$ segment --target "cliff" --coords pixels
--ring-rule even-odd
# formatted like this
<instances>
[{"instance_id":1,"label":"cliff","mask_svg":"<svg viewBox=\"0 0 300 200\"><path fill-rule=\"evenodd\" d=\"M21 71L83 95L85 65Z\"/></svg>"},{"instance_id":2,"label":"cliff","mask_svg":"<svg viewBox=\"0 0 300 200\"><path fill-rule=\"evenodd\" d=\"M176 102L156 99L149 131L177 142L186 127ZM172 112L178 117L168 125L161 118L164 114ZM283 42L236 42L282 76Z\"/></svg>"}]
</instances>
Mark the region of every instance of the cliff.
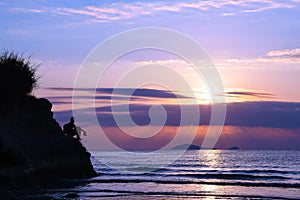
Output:
<instances>
[{"instance_id":1,"label":"cliff","mask_svg":"<svg viewBox=\"0 0 300 200\"><path fill-rule=\"evenodd\" d=\"M90 161L90 155L79 141L64 135L60 126L53 117L52 108L52 104L46 99L38 99L32 96L24 95L13 102L1 106L0 113L0 184L18 184L21 182L38 182L42 179L71 178L85 178L94 176L95 172Z\"/></svg>"}]
</instances>

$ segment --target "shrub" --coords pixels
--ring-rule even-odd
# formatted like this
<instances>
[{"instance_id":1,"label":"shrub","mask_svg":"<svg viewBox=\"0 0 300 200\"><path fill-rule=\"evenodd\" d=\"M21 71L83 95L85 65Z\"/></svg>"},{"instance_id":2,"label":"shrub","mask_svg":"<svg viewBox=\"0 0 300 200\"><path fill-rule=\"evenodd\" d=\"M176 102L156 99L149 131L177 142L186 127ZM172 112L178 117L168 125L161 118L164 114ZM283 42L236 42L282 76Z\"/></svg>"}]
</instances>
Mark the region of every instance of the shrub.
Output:
<instances>
[{"instance_id":1,"label":"shrub","mask_svg":"<svg viewBox=\"0 0 300 200\"><path fill-rule=\"evenodd\" d=\"M27 59L23 58L19 55L13 52L4 52L0 57L0 88L1 96L18 96L27 95L31 93L33 89L37 86L37 79L36 72L38 65L34 65Z\"/></svg>"}]
</instances>

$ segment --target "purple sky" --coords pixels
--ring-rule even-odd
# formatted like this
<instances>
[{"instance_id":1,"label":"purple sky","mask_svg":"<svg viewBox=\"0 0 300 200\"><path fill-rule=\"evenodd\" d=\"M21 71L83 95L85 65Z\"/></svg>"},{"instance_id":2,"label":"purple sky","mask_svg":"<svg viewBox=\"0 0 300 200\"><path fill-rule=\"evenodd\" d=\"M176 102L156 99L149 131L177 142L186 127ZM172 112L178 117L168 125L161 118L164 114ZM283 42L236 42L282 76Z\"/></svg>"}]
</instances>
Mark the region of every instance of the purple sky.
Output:
<instances>
[{"instance_id":1,"label":"purple sky","mask_svg":"<svg viewBox=\"0 0 300 200\"><path fill-rule=\"evenodd\" d=\"M71 113L71 100L72 92L67 88L72 88L78 71L85 58L94 47L113 35L133 28L154 27L167 28L183 33L194 40L205 49L217 68L224 85L224 92L218 95L224 95L229 103L225 125L228 126L218 145L225 148L235 145L247 149L255 148L264 149L264 147L278 149L300 149L296 142L300 139L299 123L300 95L298 88L300 81L299 77L300 71L300 0L277 1L273 0L263 0L227 1L223 0L199 1L151 1L147 0L137 1L80 1L76 0L52 1L47 0L15 1L0 0L0 13L1 17L0 42L2 50L12 50L30 55L35 63L42 63L39 71L40 77L40 88L33 93L40 97L48 97L53 103L56 116L61 123L65 122ZM197 79L193 78L194 73L190 71L188 65L176 56L160 52L144 50L139 52L134 52L115 61L99 83L100 87L112 88L114 84L126 71L136 66L144 64L158 64L174 67L184 78L189 80L194 91L198 91L199 104L203 103L205 108L209 102L202 82ZM133 112L131 114L138 124L147 124L147 106L154 104L173 106L171 110L176 110L176 102L165 89L148 86L149 91L138 91L131 99ZM111 91L100 90L97 94L97 111L105 113L105 128L114 128L110 110L108 109L111 98ZM125 102L121 93L115 100L121 105ZM169 119L167 126L176 126L175 119ZM187 91L180 91L179 96L187 101L185 97ZM77 122L85 128L90 129L88 125L83 122ZM204 112L204 122L208 116L208 113ZM97 144L92 144L93 148L97 148ZM82 99L89 99L90 97L82 97ZM268 140L272 142L265 146Z\"/></svg>"}]
</instances>

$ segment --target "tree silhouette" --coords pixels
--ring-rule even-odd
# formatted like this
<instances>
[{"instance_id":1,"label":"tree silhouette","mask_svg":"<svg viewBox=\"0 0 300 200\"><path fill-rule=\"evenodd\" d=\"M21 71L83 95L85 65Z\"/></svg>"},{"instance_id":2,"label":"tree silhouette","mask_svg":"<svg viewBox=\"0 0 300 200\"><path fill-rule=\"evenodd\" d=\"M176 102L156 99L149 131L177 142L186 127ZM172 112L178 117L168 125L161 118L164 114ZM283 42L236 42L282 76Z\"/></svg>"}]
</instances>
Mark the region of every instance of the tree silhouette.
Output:
<instances>
[{"instance_id":1,"label":"tree silhouette","mask_svg":"<svg viewBox=\"0 0 300 200\"><path fill-rule=\"evenodd\" d=\"M38 65L34 65L27 59L23 58L19 55L13 52L4 52L0 57L0 88L1 96L6 96L15 97L27 95L31 93L33 89L37 86L37 81L38 79L35 73Z\"/></svg>"}]
</instances>

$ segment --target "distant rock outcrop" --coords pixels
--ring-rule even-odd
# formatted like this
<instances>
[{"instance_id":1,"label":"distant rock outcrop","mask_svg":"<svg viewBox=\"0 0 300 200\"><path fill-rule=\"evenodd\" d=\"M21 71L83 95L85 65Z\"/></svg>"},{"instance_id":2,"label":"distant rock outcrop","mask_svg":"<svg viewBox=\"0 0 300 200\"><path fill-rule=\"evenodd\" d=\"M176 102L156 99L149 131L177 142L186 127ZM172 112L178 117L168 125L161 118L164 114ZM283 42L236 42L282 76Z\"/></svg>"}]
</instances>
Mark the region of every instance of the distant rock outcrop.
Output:
<instances>
[{"instance_id":1,"label":"distant rock outcrop","mask_svg":"<svg viewBox=\"0 0 300 200\"><path fill-rule=\"evenodd\" d=\"M228 149L229 150L240 150L240 148L235 146Z\"/></svg>"},{"instance_id":2,"label":"distant rock outcrop","mask_svg":"<svg viewBox=\"0 0 300 200\"><path fill-rule=\"evenodd\" d=\"M191 144L181 144L183 145L179 145L172 148L174 150L215 150L215 148L209 149L210 148L205 148L197 145Z\"/></svg>"},{"instance_id":3,"label":"distant rock outcrop","mask_svg":"<svg viewBox=\"0 0 300 200\"><path fill-rule=\"evenodd\" d=\"M200 146L192 144L181 144L183 145L179 145L172 148L174 150L210 150L210 149L206 148L204 148ZM234 146L228 149L227 150L240 150L240 148L236 146ZM214 148L212 148L211 150L219 150L215 148ZM227 149L218 149L220 150L225 150Z\"/></svg>"},{"instance_id":4,"label":"distant rock outcrop","mask_svg":"<svg viewBox=\"0 0 300 200\"><path fill-rule=\"evenodd\" d=\"M189 150L200 150L201 148L201 146L199 146L191 144L181 144L183 145L179 145L172 148L174 150L186 150L184 149Z\"/></svg>"},{"instance_id":5,"label":"distant rock outcrop","mask_svg":"<svg viewBox=\"0 0 300 200\"><path fill-rule=\"evenodd\" d=\"M32 90L36 84L35 69L28 60L24 59L13 53L4 53L0 58L0 75L2 79L0 81L0 92L2 92L0 99L0 186L15 185L24 181L31 183L38 182L42 179L57 178L82 178L95 176L95 172L91 163L89 154L79 141L63 134L62 129L53 117L52 109L52 105L48 100L43 98L39 99L30 95Z\"/></svg>"}]
</instances>

